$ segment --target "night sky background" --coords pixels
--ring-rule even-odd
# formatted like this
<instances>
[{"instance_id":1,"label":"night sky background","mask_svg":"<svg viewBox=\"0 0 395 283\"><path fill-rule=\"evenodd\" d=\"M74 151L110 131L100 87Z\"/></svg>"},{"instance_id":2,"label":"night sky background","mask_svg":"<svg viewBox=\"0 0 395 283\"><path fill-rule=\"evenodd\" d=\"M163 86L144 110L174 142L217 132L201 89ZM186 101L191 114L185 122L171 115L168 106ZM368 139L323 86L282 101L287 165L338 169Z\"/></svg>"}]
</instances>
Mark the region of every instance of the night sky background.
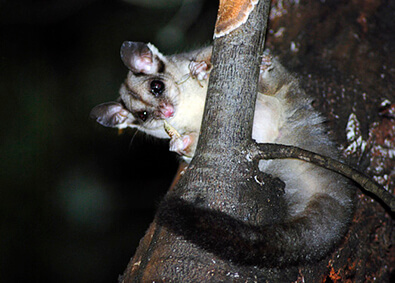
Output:
<instances>
[{"instance_id":1,"label":"night sky background","mask_svg":"<svg viewBox=\"0 0 395 283\"><path fill-rule=\"evenodd\" d=\"M119 87L128 72L119 58L119 48L124 40L151 42L166 54L183 51L209 43L212 37L218 1L180 1L114 0L65 0L15 1L0 0L0 81L2 129L0 147L1 160L0 179L1 183L0 214L0 282L115 282L124 269L153 218L155 209L169 187L178 166L177 155L168 152L168 144L132 130L120 134L114 129L105 128L89 119L89 112L96 104L117 99Z\"/></svg>"}]
</instances>

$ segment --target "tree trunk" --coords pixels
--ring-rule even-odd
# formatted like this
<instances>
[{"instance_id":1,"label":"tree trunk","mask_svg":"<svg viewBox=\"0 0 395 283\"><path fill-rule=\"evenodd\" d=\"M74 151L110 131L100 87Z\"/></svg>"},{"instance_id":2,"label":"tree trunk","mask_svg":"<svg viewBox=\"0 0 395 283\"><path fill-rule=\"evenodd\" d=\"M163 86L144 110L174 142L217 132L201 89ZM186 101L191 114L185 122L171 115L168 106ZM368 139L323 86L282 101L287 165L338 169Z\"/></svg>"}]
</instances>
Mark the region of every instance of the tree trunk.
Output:
<instances>
[{"instance_id":1,"label":"tree trunk","mask_svg":"<svg viewBox=\"0 0 395 283\"><path fill-rule=\"evenodd\" d=\"M303 1L273 1L269 22L267 42L266 46L279 56L286 67L296 72L301 79L306 91L316 99L316 107L323 112L327 119L333 134L339 142L345 158L352 166L366 173L393 194L395 187L395 160L393 156L395 145L395 87L394 55L395 5L393 1L366 0L358 1L323 1L307 0ZM395 266L395 258L393 224L393 214L386 211L377 199L372 200L372 196L358 191L358 201L353 223L342 245L327 260L300 270L306 282L389 282Z\"/></svg>"},{"instance_id":2,"label":"tree trunk","mask_svg":"<svg viewBox=\"0 0 395 283\"><path fill-rule=\"evenodd\" d=\"M328 119L332 133L339 141L345 157L354 166L367 173L393 193L395 180L393 155L395 144L394 50L393 3L378 0L329 2L312 0L299 1L273 1L266 45L277 54L285 66L299 74L307 92L316 98L316 107L322 111ZM364 282L368 281L390 282L390 275L394 265L393 224L391 216L380 204L359 192L357 207L353 223L342 244L329 257L310 265L299 268L275 269L242 266L226 261L173 233L155 219L123 275L122 282L170 281L183 282L205 281L278 282ZM250 176L257 173L241 154L251 136L251 123L254 107L242 107L255 100L258 65L259 43L261 39L258 35L253 44L256 48L236 56L232 54L234 46L222 38L215 42L213 61L221 62L221 55L229 62L225 67L233 75L241 73L248 75L247 84L230 85L229 77L217 77L216 68L212 72L201 136L197 150L198 154L180 181L168 195L167 199L176 196L185 200L199 202L201 208L211 205L237 219L244 219L247 213L253 223L262 223L276 219L265 219L265 215L272 215L270 211L283 205L273 192L281 191L281 183L267 179L273 189L261 195L256 193L256 188L247 181ZM273 199L273 205L252 212L250 207L268 198ZM251 68L251 72L238 72L234 69L244 64L244 68ZM229 50L219 53L221 44ZM243 199L249 199L248 206L242 206ZM213 106L217 111L208 111ZM234 38L238 42L247 42ZM235 129L240 129L234 136ZM239 184L236 190L234 184Z\"/></svg>"}]
</instances>

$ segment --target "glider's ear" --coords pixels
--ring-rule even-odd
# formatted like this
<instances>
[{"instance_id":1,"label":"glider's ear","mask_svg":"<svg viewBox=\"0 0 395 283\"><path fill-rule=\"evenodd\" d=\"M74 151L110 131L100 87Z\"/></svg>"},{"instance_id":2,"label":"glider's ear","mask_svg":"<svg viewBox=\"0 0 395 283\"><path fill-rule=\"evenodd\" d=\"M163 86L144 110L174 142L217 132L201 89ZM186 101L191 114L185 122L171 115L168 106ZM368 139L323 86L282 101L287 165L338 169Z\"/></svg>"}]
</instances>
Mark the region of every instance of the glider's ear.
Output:
<instances>
[{"instance_id":1,"label":"glider's ear","mask_svg":"<svg viewBox=\"0 0 395 283\"><path fill-rule=\"evenodd\" d=\"M152 74L157 73L160 68L164 64L161 58L164 58L162 54L160 54L156 47L151 44L147 44L140 42L125 41L122 45L120 52L121 58L126 67L135 74Z\"/></svg>"},{"instance_id":2,"label":"glider's ear","mask_svg":"<svg viewBox=\"0 0 395 283\"><path fill-rule=\"evenodd\" d=\"M128 110L124 108L123 104L116 102L108 102L95 106L90 113L90 117L95 120L102 125L108 127L124 128L132 125L135 119Z\"/></svg>"}]
</instances>

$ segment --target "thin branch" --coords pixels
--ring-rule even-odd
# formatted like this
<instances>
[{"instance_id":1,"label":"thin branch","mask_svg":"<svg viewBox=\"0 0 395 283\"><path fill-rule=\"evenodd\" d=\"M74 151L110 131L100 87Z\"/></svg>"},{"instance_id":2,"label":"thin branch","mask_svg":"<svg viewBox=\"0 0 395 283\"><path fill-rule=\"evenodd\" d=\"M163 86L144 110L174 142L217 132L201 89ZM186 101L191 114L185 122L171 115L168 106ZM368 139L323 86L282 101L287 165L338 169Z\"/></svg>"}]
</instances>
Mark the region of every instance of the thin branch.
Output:
<instances>
[{"instance_id":1,"label":"thin branch","mask_svg":"<svg viewBox=\"0 0 395 283\"><path fill-rule=\"evenodd\" d=\"M254 160L265 159L278 159L295 158L312 163L341 174L351 179L360 185L365 190L373 194L383 201L394 213L395 209L395 196L376 183L359 171L345 164L328 157L306 150L297 147L277 144L264 143L266 144L254 144L254 145L250 152L252 154L251 158Z\"/></svg>"}]
</instances>

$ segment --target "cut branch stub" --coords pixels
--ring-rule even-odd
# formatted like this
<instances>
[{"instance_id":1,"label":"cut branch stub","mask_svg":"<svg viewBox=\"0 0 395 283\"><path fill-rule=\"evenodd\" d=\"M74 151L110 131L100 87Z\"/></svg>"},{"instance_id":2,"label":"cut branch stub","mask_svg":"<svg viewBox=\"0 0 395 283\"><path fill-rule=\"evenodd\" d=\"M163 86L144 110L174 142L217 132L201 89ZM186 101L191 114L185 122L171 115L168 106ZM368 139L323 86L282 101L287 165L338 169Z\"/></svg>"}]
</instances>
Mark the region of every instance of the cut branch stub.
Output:
<instances>
[{"instance_id":1,"label":"cut branch stub","mask_svg":"<svg viewBox=\"0 0 395 283\"><path fill-rule=\"evenodd\" d=\"M218 38L230 33L232 31L239 27L246 22L250 14L255 7L259 0L220 0L220 2L216 24L214 34L214 38Z\"/></svg>"}]
</instances>

